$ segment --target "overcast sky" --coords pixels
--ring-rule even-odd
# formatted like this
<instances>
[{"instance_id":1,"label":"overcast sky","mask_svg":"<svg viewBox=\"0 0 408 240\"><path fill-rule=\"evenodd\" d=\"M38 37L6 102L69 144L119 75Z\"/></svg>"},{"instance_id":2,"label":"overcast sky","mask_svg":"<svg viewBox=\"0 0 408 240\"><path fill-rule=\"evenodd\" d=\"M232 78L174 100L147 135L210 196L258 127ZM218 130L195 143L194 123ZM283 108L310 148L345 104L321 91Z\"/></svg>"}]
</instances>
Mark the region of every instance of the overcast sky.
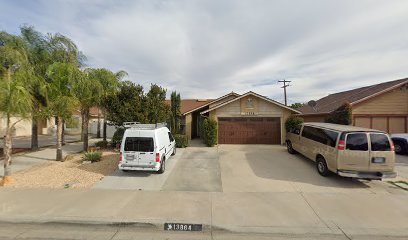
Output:
<instances>
[{"instance_id":1,"label":"overcast sky","mask_svg":"<svg viewBox=\"0 0 408 240\"><path fill-rule=\"evenodd\" d=\"M182 98L215 98L230 92L244 93L251 90L279 101L283 102L283 92L276 80L285 79L293 81L288 89L288 102L306 101L319 98L331 93L386 81L408 77L408 1L342 0L259 1L255 0L151 1L98 1L94 0L64 1L0 0L0 29L17 34L22 23L32 25L42 32L59 32L73 39L88 58L88 67L105 67L115 71L124 70L129 73L129 79L148 88L151 83L157 83L168 89L168 93L174 90L180 91Z\"/></svg>"}]
</instances>

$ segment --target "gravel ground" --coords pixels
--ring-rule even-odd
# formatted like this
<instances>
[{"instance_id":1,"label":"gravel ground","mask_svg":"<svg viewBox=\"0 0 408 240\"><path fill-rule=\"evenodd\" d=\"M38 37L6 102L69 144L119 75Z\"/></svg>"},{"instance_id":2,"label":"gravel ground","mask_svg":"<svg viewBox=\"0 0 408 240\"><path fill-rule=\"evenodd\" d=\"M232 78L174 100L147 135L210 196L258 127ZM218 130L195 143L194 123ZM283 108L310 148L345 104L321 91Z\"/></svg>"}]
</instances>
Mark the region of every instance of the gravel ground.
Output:
<instances>
[{"instance_id":1,"label":"gravel ground","mask_svg":"<svg viewBox=\"0 0 408 240\"><path fill-rule=\"evenodd\" d=\"M42 165L36 166L27 170L13 174L14 183L6 187L15 188L65 188L69 183L69 187L78 188L87 188L91 187L105 176L111 174L117 167L119 159L119 154L116 152L103 152L103 156L100 162L82 164L82 154L76 154L74 155L64 162L57 162L50 161Z\"/></svg>"}]
</instances>

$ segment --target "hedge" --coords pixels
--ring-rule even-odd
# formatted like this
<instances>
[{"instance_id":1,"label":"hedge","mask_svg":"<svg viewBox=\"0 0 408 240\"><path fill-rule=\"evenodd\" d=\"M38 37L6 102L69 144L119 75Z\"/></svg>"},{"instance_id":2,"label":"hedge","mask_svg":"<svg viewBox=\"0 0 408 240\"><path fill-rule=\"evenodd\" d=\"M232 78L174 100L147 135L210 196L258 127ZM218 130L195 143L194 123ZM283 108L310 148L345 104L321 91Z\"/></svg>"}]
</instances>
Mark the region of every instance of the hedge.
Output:
<instances>
[{"instance_id":1,"label":"hedge","mask_svg":"<svg viewBox=\"0 0 408 240\"><path fill-rule=\"evenodd\" d=\"M204 142L207 146L212 147L217 144L218 136L217 137L218 130L218 126L216 121L212 119L205 119L203 122L202 128L203 138Z\"/></svg>"},{"instance_id":2,"label":"hedge","mask_svg":"<svg viewBox=\"0 0 408 240\"><path fill-rule=\"evenodd\" d=\"M295 115L291 115L286 121L285 123L285 127L287 132L291 132L298 126L304 122L303 118L300 117Z\"/></svg>"},{"instance_id":3,"label":"hedge","mask_svg":"<svg viewBox=\"0 0 408 240\"><path fill-rule=\"evenodd\" d=\"M123 136L125 131L125 128L118 127L120 128L117 128L112 138L111 143L111 145L114 149L118 144L120 145L122 141Z\"/></svg>"},{"instance_id":4,"label":"hedge","mask_svg":"<svg viewBox=\"0 0 408 240\"><path fill-rule=\"evenodd\" d=\"M330 123L340 124L345 125L350 125L352 122L352 107L350 103L346 103L337 108L336 110L329 114L325 120L325 122Z\"/></svg>"},{"instance_id":5,"label":"hedge","mask_svg":"<svg viewBox=\"0 0 408 240\"><path fill-rule=\"evenodd\" d=\"M186 135L179 134L175 134L174 136L176 143L176 147L179 148L184 148L188 146L188 139Z\"/></svg>"}]
</instances>

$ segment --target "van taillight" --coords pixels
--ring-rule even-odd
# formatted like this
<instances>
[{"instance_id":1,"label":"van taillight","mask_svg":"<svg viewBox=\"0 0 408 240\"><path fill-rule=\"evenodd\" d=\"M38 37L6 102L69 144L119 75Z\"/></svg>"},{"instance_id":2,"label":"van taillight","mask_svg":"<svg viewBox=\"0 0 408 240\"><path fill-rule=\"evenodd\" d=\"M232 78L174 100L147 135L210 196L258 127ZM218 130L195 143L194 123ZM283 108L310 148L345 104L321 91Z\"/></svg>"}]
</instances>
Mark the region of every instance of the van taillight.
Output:
<instances>
[{"instance_id":1,"label":"van taillight","mask_svg":"<svg viewBox=\"0 0 408 240\"><path fill-rule=\"evenodd\" d=\"M156 160L155 158L156 162L160 162L160 154L158 153L156 153Z\"/></svg>"},{"instance_id":2,"label":"van taillight","mask_svg":"<svg viewBox=\"0 0 408 240\"><path fill-rule=\"evenodd\" d=\"M120 156L119 161L122 162L122 153L120 153Z\"/></svg>"},{"instance_id":3,"label":"van taillight","mask_svg":"<svg viewBox=\"0 0 408 240\"><path fill-rule=\"evenodd\" d=\"M395 147L393 142L391 141L390 140L391 146L391 151L395 151Z\"/></svg>"},{"instance_id":4,"label":"van taillight","mask_svg":"<svg viewBox=\"0 0 408 240\"><path fill-rule=\"evenodd\" d=\"M337 148L339 150L344 150L345 148L345 141L343 140L339 140Z\"/></svg>"}]
</instances>

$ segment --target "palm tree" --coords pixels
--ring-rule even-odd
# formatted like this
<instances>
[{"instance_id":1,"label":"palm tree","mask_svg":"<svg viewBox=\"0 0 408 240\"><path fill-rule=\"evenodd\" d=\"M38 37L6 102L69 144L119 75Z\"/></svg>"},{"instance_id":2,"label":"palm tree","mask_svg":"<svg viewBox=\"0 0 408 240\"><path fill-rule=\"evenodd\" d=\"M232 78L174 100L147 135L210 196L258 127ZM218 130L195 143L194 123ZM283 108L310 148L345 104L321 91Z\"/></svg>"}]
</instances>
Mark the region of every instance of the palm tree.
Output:
<instances>
[{"instance_id":1,"label":"palm tree","mask_svg":"<svg viewBox=\"0 0 408 240\"><path fill-rule=\"evenodd\" d=\"M97 69L89 68L82 72L81 77L77 78L77 80L73 88L75 97L76 97L79 103L81 112L82 126L83 151L88 151L88 137L89 115L90 107L97 106L101 98L102 86L96 77L97 77Z\"/></svg>"},{"instance_id":2,"label":"palm tree","mask_svg":"<svg viewBox=\"0 0 408 240\"><path fill-rule=\"evenodd\" d=\"M31 149L34 150L38 150L38 121L42 116L42 110L46 105L46 74L48 66L52 64L51 52L49 43L44 35L37 31L31 26L23 26L20 28L22 37L28 47L28 59L30 63L33 68L33 73L32 79L30 82L31 86L30 90L32 97L33 102L32 105L32 114Z\"/></svg>"},{"instance_id":3,"label":"palm tree","mask_svg":"<svg viewBox=\"0 0 408 240\"><path fill-rule=\"evenodd\" d=\"M70 119L78 104L73 91L75 85L77 80L82 78L82 72L74 65L67 63L62 63L58 62L53 64L48 67L47 74L50 80L51 80L48 86L48 104L47 108L49 116L55 116L57 120L57 144L56 161L63 161L62 150L62 144L63 124L64 120Z\"/></svg>"},{"instance_id":4,"label":"palm tree","mask_svg":"<svg viewBox=\"0 0 408 240\"><path fill-rule=\"evenodd\" d=\"M0 86L0 112L5 115L6 121L6 127L3 151L5 156L4 165L4 176L0 185L6 184L11 181L11 169L10 165L11 161L12 145L12 132L16 124L23 119L28 117L31 110L32 99L29 90L26 89L27 81L30 77L31 71L27 56L26 47L22 39L19 37L11 35L5 32L0 32L0 71L1 75ZM14 121L10 120L12 116L20 116L19 120Z\"/></svg>"},{"instance_id":5,"label":"palm tree","mask_svg":"<svg viewBox=\"0 0 408 240\"><path fill-rule=\"evenodd\" d=\"M49 81L48 88L49 93L47 111L43 111L48 118L53 117L57 117L57 160L62 160L62 147L64 135L63 132L65 120L70 120L77 103L73 93L73 87L75 84L76 77L80 77L82 76L79 68L83 66L86 58L78 49L75 43L71 39L61 34L58 33L54 34L48 34L46 37L48 44L49 50L53 64L48 67L47 70L46 79Z\"/></svg>"}]
</instances>

